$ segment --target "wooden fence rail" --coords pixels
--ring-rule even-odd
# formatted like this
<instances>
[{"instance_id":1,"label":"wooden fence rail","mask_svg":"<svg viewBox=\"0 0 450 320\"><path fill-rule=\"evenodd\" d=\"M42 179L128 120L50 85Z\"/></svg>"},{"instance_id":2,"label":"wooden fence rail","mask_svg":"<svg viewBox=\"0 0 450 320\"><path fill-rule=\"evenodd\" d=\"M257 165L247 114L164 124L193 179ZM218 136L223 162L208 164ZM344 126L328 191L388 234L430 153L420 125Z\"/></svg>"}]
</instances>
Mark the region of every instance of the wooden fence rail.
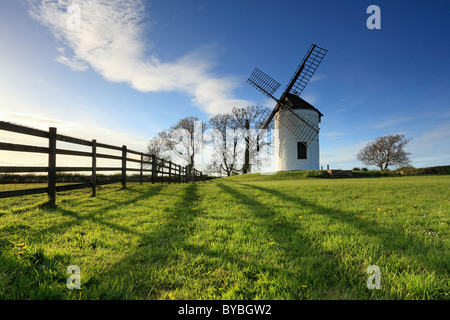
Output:
<instances>
[{"instance_id":1,"label":"wooden fence rail","mask_svg":"<svg viewBox=\"0 0 450 320\"><path fill-rule=\"evenodd\" d=\"M43 193L48 193L50 206L55 206L56 192L87 188L92 188L92 196L96 196L96 186L121 182L122 188L126 188L127 180L127 172L139 172L139 183L144 183L144 173L150 173L150 180L153 184L159 180L164 182L165 178L170 185L171 182L184 183L203 179L203 173L194 168L190 170L189 166L182 166L152 155L128 149L124 144L122 147L99 143L95 140L90 141L58 134L56 128L51 127L48 132L7 122L0 121L0 130L48 139L48 147L37 146L0 142L0 150L7 151L48 154L48 166L0 166L0 173L47 173L47 187L7 191L0 191L0 198L4 198ZM57 186L57 172L91 172L91 182L68 184ZM91 167L58 167L56 163L57 155L84 157L91 157ZM91 147L91 151L83 151L57 148L57 141ZM98 171L120 172L120 179L111 179L107 181L98 181L97 176ZM122 165L115 167L97 167L97 159L119 160ZM121 152L121 155L113 155L106 153L97 152L99 148ZM140 164L139 168L126 167L129 162ZM140 159L132 158L132 155L139 156Z\"/></svg>"}]
</instances>

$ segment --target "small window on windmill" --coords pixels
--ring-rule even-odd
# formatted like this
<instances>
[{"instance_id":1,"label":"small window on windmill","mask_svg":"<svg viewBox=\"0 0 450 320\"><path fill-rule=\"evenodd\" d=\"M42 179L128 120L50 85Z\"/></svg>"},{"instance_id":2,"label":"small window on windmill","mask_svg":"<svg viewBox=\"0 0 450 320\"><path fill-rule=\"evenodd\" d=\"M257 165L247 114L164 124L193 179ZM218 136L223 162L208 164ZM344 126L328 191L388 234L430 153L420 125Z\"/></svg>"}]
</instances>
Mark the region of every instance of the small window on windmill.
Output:
<instances>
[{"instance_id":1,"label":"small window on windmill","mask_svg":"<svg viewBox=\"0 0 450 320\"><path fill-rule=\"evenodd\" d=\"M307 147L305 143L301 141L298 141L297 144L297 158L300 159L307 159Z\"/></svg>"}]
</instances>

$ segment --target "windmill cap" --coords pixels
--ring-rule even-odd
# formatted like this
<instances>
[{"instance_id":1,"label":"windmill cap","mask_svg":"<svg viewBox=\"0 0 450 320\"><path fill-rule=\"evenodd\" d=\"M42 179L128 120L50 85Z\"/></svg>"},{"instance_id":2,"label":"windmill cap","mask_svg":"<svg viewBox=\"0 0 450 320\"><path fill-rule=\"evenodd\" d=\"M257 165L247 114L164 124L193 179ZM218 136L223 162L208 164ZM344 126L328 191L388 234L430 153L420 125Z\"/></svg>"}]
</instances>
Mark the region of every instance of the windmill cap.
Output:
<instances>
[{"instance_id":1,"label":"windmill cap","mask_svg":"<svg viewBox=\"0 0 450 320\"><path fill-rule=\"evenodd\" d=\"M320 111L305 100L293 94L289 93L286 96L285 100L292 109L311 109L317 112L319 116L319 120L321 118L320 117L324 116Z\"/></svg>"}]
</instances>

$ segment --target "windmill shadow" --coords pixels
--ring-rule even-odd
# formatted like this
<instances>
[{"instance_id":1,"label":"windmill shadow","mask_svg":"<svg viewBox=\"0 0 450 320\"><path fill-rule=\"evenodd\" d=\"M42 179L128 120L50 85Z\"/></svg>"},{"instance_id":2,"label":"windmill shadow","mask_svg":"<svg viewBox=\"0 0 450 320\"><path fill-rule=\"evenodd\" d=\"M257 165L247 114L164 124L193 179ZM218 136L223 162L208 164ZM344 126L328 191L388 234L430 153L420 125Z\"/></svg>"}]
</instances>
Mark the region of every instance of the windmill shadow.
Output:
<instances>
[{"instance_id":1,"label":"windmill shadow","mask_svg":"<svg viewBox=\"0 0 450 320\"><path fill-rule=\"evenodd\" d=\"M445 266L435 262L433 259L428 260L422 255L415 254L408 249L409 247L420 248L424 252L434 249L428 242L411 236L405 233L401 233L397 230L386 227L374 221L367 221L360 219L354 217L365 213L362 211L356 212L347 212L343 210L326 207L302 198L292 196L274 189L270 189L255 185L251 185L243 183L242 185L252 188L271 195L280 199L284 202L292 204L301 207L309 207L319 214L324 215L332 219L337 223L343 223L364 233L364 234L373 235L377 239L378 245L393 253L397 252L402 255L406 255L410 260L416 260L421 264L426 266L438 275L445 276L449 276ZM399 239L399 241L390 241L386 239L381 239L380 235L389 237L395 233L395 239ZM400 248L397 243L408 244Z\"/></svg>"},{"instance_id":2,"label":"windmill shadow","mask_svg":"<svg viewBox=\"0 0 450 320\"><path fill-rule=\"evenodd\" d=\"M324 281L322 291L322 298L327 299L334 299L336 295L349 299L365 297L371 297L364 286L364 280L356 280L361 282L356 284L354 280L364 275L355 267L343 267L340 261L337 257L327 254L310 238L303 233L301 228L297 225L284 224L279 227L271 223L276 215L274 210L266 204L259 201L257 197L249 196L248 193L238 191L235 184L231 187L227 186L224 182L217 185L225 192L235 198L242 199L243 203L247 204L247 211L257 218L257 227L262 229L268 234L269 238L275 241L278 249L286 259L290 259L293 264L303 266L309 269L301 269L302 274L300 275L282 266L273 266L268 269L275 274L281 273L296 282L299 289L304 282L311 283L316 282L316 278L323 278L318 276L322 267L327 268L332 264L335 271L335 277L330 277ZM297 290L290 299L298 299L301 294ZM303 247L296 250L292 245L300 242ZM253 189L255 187L250 185L240 184ZM276 239L284 239L278 243ZM232 261L237 258L229 257ZM330 272L324 271L324 275ZM354 284L353 288L348 286ZM308 248L307 252L304 248Z\"/></svg>"}]
</instances>

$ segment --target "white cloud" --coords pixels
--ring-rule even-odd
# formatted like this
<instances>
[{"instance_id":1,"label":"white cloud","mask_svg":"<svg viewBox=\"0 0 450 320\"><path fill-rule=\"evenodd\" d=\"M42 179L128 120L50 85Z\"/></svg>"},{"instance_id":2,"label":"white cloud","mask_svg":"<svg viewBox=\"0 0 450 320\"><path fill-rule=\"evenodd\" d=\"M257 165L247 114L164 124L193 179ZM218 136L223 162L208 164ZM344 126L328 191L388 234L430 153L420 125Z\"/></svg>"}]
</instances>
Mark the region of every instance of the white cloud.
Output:
<instances>
[{"instance_id":1,"label":"white cloud","mask_svg":"<svg viewBox=\"0 0 450 320\"><path fill-rule=\"evenodd\" d=\"M393 126L398 124L414 120L419 118L421 116L419 115L412 115L414 116L402 117L395 117L392 119L387 120L383 122L376 124L378 125L373 126L373 128L378 129L380 129Z\"/></svg>"},{"instance_id":2,"label":"white cloud","mask_svg":"<svg viewBox=\"0 0 450 320\"><path fill-rule=\"evenodd\" d=\"M116 1L100 0L85 1L77 0L30 0L30 16L38 21L49 29L57 40L72 51L73 56L69 57L65 50L58 48L59 55L55 60L66 65L76 71L86 71L89 67L104 77L107 81L128 83L132 88L143 92L176 91L184 92L192 96L192 102L206 112L211 114L230 111L232 107L252 104L252 102L235 98L232 91L237 87L238 81L232 77L219 78L212 74L213 64L209 53L197 52L187 54L172 62L164 62L154 55L147 55L148 43L143 37L147 24L144 3L140 1L114 0ZM79 17L79 24L70 24ZM70 10L74 7L80 10Z\"/></svg>"}]
</instances>

